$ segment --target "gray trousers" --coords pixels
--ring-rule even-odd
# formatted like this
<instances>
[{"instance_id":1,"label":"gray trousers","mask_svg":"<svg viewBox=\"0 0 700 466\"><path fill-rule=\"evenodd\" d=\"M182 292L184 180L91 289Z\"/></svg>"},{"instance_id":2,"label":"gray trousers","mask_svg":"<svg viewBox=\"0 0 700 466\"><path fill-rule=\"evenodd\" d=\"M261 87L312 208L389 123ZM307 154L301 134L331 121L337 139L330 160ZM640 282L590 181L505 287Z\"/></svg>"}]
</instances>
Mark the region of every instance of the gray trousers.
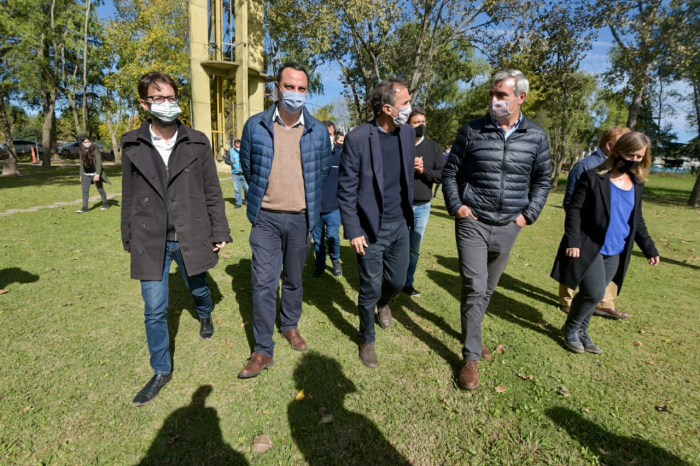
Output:
<instances>
[{"instance_id":1,"label":"gray trousers","mask_svg":"<svg viewBox=\"0 0 700 466\"><path fill-rule=\"evenodd\" d=\"M365 249L365 256L357 255L360 284L360 290L358 300L358 307L360 318L360 326L359 335L361 343L371 343L375 341L375 330L374 326L375 308L387 305L401 290L405 283L409 260L410 245L409 230L406 221L402 220L390 223L382 222L381 228L376 241Z\"/></svg>"},{"instance_id":2,"label":"gray trousers","mask_svg":"<svg viewBox=\"0 0 700 466\"><path fill-rule=\"evenodd\" d=\"M460 273L462 281L461 301L460 305L463 347L462 352L464 359L480 360L482 353L482 322L491 297L497 286L499 280L506 267L510 253L522 228L513 222L503 226L488 225L470 217L455 219L456 238L460 264Z\"/></svg>"},{"instance_id":3,"label":"gray trousers","mask_svg":"<svg viewBox=\"0 0 700 466\"><path fill-rule=\"evenodd\" d=\"M93 177L91 176L83 175L81 179L82 189L83 210L88 210L89 193L90 187L93 182ZM103 206L107 206L108 203L105 190L103 188L103 183L100 178L100 181L94 182L102 200Z\"/></svg>"},{"instance_id":4,"label":"gray trousers","mask_svg":"<svg viewBox=\"0 0 700 466\"><path fill-rule=\"evenodd\" d=\"M302 274L308 255L310 246L310 236L305 213L280 213L261 210L256 224L252 227L249 240L252 253L253 329L256 342L254 351L273 358L275 345L273 339L275 324L280 275L283 270L280 322L280 331L285 332L297 328L302 312L303 291Z\"/></svg>"},{"instance_id":5,"label":"gray trousers","mask_svg":"<svg viewBox=\"0 0 700 466\"><path fill-rule=\"evenodd\" d=\"M617 272L619 264L619 255L609 256L599 254L584 275L579 285L579 290L573 299L568 317L565 325L570 329L577 329L581 331L587 332L588 327L596 306L601 300L605 294L608 286Z\"/></svg>"}]
</instances>

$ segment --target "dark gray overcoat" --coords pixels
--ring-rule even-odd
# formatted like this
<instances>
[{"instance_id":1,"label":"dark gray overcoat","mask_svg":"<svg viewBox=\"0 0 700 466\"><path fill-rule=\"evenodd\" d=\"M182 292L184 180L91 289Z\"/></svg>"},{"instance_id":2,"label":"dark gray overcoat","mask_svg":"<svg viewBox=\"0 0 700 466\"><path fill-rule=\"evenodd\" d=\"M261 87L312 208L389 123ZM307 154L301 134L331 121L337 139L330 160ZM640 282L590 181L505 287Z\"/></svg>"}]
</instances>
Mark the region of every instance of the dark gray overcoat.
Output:
<instances>
[{"instance_id":1,"label":"dark gray overcoat","mask_svg":"<svg viewBox=\"0 0 700 466\"><path fill-rule=\"evenodd\" d=\"M167 192L170 203L171 214L188 276L192 276L206 271L217 264L218 254L212 251L213 243L225 241L231 243L230 231L225 213L225 204L210 143L205 135L178 122L177 140L171 155ZM131 277L140 280L162 280L167 231L167 213L162 185L158 176L152 152L153 148L149 130L150 122L146 121L139 129L128 132L121 139L123 150L123 165L121 227L124 250L131 252Z\"/></svg>"},{"instance_id":2,"label":"dark gray overcoat","mask_svg":"<svg viewBox=\"0 0 700 466\"><path fill-rule=\"evenodd\" d=\"M583 173L570 200L566 213L565 230L551 274L552 278L571 289L577 288L586 272L603 247L610 221L611 199L610 173L599 174L595 168ZM657 257L659 254L647 230L642 213L642 196L644 184L640 182L633 176L635 195L635 204L630 223L630 232L625 248L621 254L618 269L613 280L618 286L618 294L621 289L635 242L647 258ZM566 257L566 248L580 248L580 258Z\"/></svg>"}]
</instances>

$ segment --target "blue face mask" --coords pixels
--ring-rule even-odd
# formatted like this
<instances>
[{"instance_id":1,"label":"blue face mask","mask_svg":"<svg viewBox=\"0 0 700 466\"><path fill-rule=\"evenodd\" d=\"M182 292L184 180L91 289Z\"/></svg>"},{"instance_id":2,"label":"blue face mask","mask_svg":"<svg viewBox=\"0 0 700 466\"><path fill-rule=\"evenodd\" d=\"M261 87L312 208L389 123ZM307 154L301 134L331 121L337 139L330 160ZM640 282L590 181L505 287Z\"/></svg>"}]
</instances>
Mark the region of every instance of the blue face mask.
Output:
<instances>
[{"instance_id":1,"label":"blue face mask","mask_svg":"<svg viewBox=\"0 0 700 466\"><path fill-rule=\"evenodd\" d=\"M286 111L291 114L296 114L302 111L305 103L306 94L300 92L292 91L287 91L285 92L281 92L282 96L279 100L279 105Z\"/></svg>"}]
</instances>

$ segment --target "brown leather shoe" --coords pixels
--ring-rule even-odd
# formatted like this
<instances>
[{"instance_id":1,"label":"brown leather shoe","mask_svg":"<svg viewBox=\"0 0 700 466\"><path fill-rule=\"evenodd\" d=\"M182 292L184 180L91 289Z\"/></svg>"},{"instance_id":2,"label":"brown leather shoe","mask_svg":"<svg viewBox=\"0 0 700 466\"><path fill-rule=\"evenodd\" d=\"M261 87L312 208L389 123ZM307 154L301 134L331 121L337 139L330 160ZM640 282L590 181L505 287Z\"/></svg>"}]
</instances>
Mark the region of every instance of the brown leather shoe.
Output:
<instances>
[{"instance_id":1,"label":"brown leather shoe","mask_svg":"<svg viewBox=\"0 0 700 466\"><path fill-rule=\"evenodd\" d=\"M260 353L256 352L252 353L248 363L239 373L238 376L240 378L251 378L259 375L262 371L262 370L270 367L274 364L273 358L270 358Z\"/></svg>"},{"instance_id":2,"label":"brown leather shoe","mask_svg":"<svg viewBox=\"0 0 700 466\"><path fill-rule=\"evenodd\" d=\"M382 328L387 329L392 325L392 318L391 311L388 305L378 308L378 320L379 324Z\"/></svg>"},{"instance_id":3,"label":"brown leather shoe","mask_svg":"<svg viewBox=\"0 0 700 466\"><path fill-rule=\"evenodd\" d=\"M364 344L361 344L359 350L359 357L362 363L369 367L378 367L378 363L374 347L374 343L368 343Z\"/></svg>"},{"instance_id":4,"label":"brown leather shoe","mask_svg":"<svg viewBox=\"0 0 700 466\"><path fill-rule=\"evenodd\" d=\"M492 354L486 346L482 344L482 359L485 360L489 361L493 358Z\"/></svg>"},{"instance_id":5,"label":"brown leather shoe","mask_svg":"<svg viewBox=\"0 0 700 466\"><path fill-rule=\"evenodd\" d=\"M288 340L292 348L298 351L305 351L309 348L303 337L299 333L298 329L293 329L282 333L284 337Z\"/></svg>"},{"instance_id":6,"label":"brown leather shoe","mask_svg":"<svg viewBox=\"0 0 700 466\"><path fill-rule=\"evenodd\" d=\"M608 308L596 307L594 311L595 316L605 317L613 319L626 319L630 318L630 315L624 312L619 311L614 308Z\"/></svg>"},{"instance_id":7,"label":"brown leather shoe","mask_svg":"<svg viewBox=\"0 0 700 466\"><path fill-rule=\"evenodd\" d=\"M571 307L572 306L559 305L560 310L565 313L568 314L570 313Z\"/></svg>"},{"instance_id":8,"label":"brown leather shoe","mask_svg":"<svg viewBox=\"0 0 700 466\"><path fill-rule=\"evenodd\" d=\"M460 373L458 381L459 385L463 388L469 390L475 390L479 388L478 361L469 359L465 359L463 362L463 367Z\"/></svg>"}]
</instances>

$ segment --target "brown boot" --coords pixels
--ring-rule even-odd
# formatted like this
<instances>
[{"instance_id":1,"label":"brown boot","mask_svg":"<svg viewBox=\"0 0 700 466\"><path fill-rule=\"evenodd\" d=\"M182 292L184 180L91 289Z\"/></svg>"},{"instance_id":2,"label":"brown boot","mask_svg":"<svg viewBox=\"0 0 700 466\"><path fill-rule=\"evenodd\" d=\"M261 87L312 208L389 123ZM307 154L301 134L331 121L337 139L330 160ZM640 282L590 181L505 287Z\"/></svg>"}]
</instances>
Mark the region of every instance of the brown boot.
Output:
<instances>
[{"instance_id":1,"label":"brown boot","mask_svg":"<svg viewBox=\"0 0 700 466\"><path fill-rule=\"evenodd\" d=\"M493 357L492 358L492 354L486 346L482 344L482 359L486 360L487 361L491 361Z\"/></svg>"},{"instance_id":2,"label":"brown boot","mask_svg":"<svg viewBox=\"0 0 700 466\"><path fill-rule=\"evenodd\" d=\"M298 329L293 329L282 333L284 337L288 340L292 348L298 351L305 351L309 348L303 337L299 333Z\"/></svg>"},{"instance_id":3,"label":"brown boot","mask_svg":"<svg viewBox=\"0 0 700 466\"><path fill-rule=\"evenodd\" d=\"M387 329L392 325L392 316L391 311L388 305L378 308L378 320L379 324L382 328Z\"/></svg>"},{"instance_id":4,"label":"brown boot","mask_svg":"<svg viewBox=\"0 0 700 466\"><path fill-rule=\"evenodd\" d=\"M475 390L479 388L478 361L469 359L465 359L463 362L463 367L460 373L458 381L460 386L461 387L468 390Z\"/></svg>"},{"instance_id":5,"label":"brown boot","mask_svg":"<svg viewBox=\"0 0 700 466\"><path fill-rule=\"evenodd\" d=\"M560 305L559 306L560 310L565 313L568 314L570 313L571 307L572 306Z\"/></svg>"},{"instance_id":6,"label":"brown boot","mask_svg":"<svg viewBox=\"0 0 700 466\"><path fill-rule=\"evenodd\" d=\"M374 347L374 343L368 343L364 344L361 344L359 350L359 357L362 363L369 367L378 367L378 363Z\"/></svg>"},{"instance_id":7,"label":"brown boot","mask_svg":"<svg viewBox=\"0 0 700 466\"><path fill-rule=\"evenodd\" d=\"M262 371L262 370L270 367L274 364L273 358L270 358L260 353L254 352L251 356L247 365L239 372L238 377L241 378L251 378L259 375Z\"/></svg>"},{"instance_id":8,"label":"brown boot","mask_svg":"<svg viewBox=\"0 0 700 466\"><path fill-rule=\"evenodd\" d=\"M626 319L630 318L630 315L624 312L618 310L614 308L608 308L596 307L594 311L595 316L605 317L613 319Z\"/></svg>"}]
</instances>

